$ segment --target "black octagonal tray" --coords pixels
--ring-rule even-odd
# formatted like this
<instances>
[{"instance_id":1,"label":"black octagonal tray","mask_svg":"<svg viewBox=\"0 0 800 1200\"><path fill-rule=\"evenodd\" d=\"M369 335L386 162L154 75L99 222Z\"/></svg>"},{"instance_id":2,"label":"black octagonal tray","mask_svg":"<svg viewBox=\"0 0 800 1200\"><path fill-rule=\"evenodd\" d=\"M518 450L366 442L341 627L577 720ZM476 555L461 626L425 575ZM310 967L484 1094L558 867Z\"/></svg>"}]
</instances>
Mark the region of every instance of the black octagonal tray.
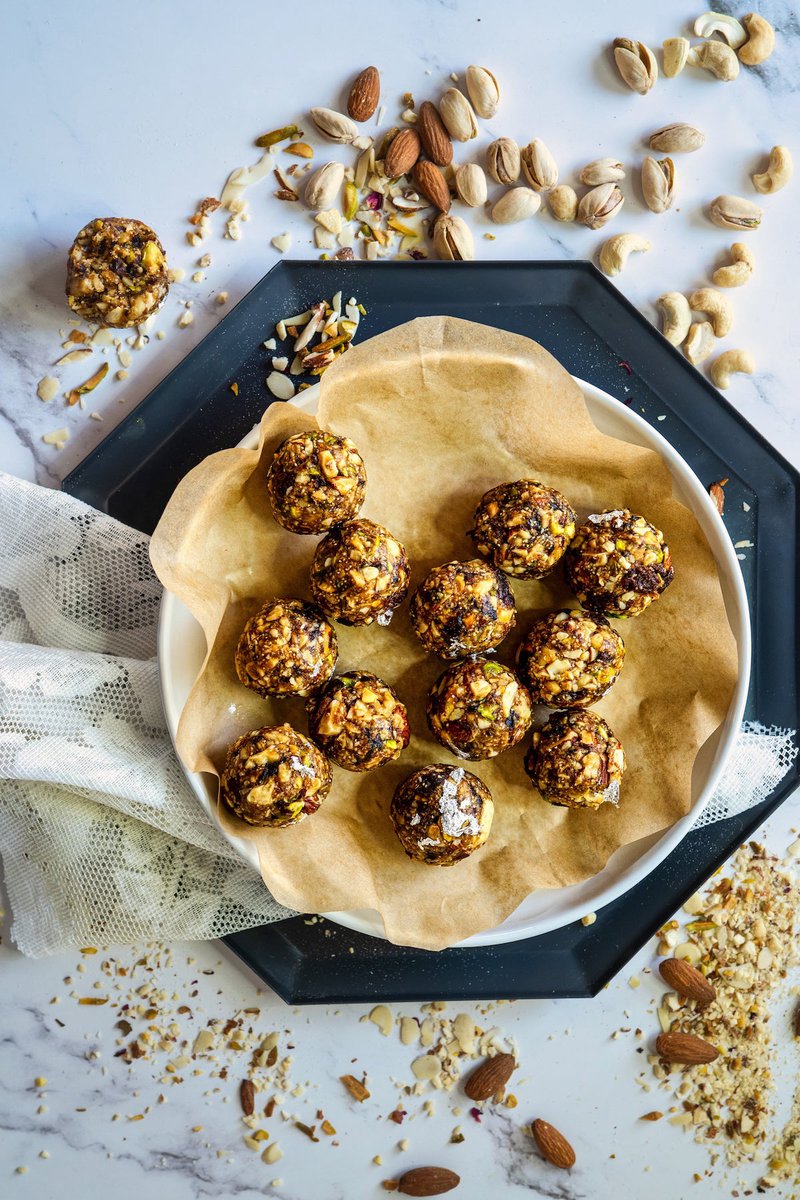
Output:
<instances>
[{"instance_id":1,"label":"black octagonal tray","mask_svg":"<svg viewBox=\"0 0 800 1200\"><path fill-rule=\"evenodd\" d=\"M632 406L665 436L706 484L727 475L725 520L733 540L753 543L742 563L752 622L753 662L746 718L786 728L800 729L797 541L800 476L639 313L591 264L578 262L436 263L356 263L280 262L63 483L64 489L141 531L151 532L179 479L210 452L236 444L259 419L271 398L264 385L267 356L261 345L277 320L339 290L357 297L368 311L359 331L359 341L420 315L448 314L524 334L544 345L571 372ZM691 832L658 868L629 892L600 911L594 926L576 923L545 935L493 947L429 952L399 947L334 925L298 917L228 937L229 946L286 1000L293 1003L594 995L797 785L800 769L798 762L766 801L742 815ZM238 399L229 391L233 379L240 385Z\"/></svg>"}]
</instances>

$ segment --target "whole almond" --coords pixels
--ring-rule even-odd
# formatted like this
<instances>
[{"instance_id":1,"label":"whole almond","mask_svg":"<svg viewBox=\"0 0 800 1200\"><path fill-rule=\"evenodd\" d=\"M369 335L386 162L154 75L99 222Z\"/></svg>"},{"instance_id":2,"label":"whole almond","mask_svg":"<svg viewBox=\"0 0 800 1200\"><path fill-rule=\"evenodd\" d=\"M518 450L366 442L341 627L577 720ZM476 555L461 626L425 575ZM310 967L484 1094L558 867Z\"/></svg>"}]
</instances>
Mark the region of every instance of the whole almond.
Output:
<instances>
[{"instance_id":1,"label":"whole almond","mask_svg":"<svg viewBox=\"0 0 800 1200\"><path fill-rule=\"evenodd\" d=\"M419 134L425 152L436 165L443 167L449 165L453 158L453 147L451 139L435 105L429 101L424 101L420 106L416 128Z\"/></svg>"},{"instance_id":2,"label":"whole almond","mask_svg":"<svg viewBox=\"0 0 800 1200\"><path fill-rule=\"evenodd\" d=\"M429 1166L409 1170L400 1177L397 1189L400 1193L415 1197L427 1197L441 1195L454 1189L460 1184L460 1177L454 1172L446 1168Z\"/></svg>"},{"instance_id":3,"label":"whole almond","mask_svg":"<svg viewBox=\"0 0 800 1200\"><path fill-rule=\"evenodd\" d=\"M253 1082L248 1079L244 1079L240 1085L240 1101L242 1110L245 1116L252 1116L254 1112L255 1102L255 1091Z\"/></svg>"},{"instance_id":4,"label":"whole almond","mask_svg":"<svg viewBox=\"0 0 800 1200\"><path fill-rule=\"evenodd\" d=\"M350 144L358 135L358 130L356 125L349 117L327 108L316 107L310 109L310 114L317 129L330 141L342 144Z\"/></svg>"},{"instance_id":5,"label":"whole almond","mask_svg":"<svg viewBox=\"0 0 800 1200\"><path fill-rule=\"evenodd\" d=\"M659 972L668 986L682 996L696 1001L704 1005L713 1001L716 996L715 988L700 971L685 960L671 958L659 963Z\"/></svg>"},{"instance_id":6,"label":"whole almond","mask_svg":"<svg viewBox=\"0 0 800 1200\"><path fill-rule=\"evenodd\" d=\"M445 213L449 211L451 200L449 189L444 176L440 169L434 164L421 159L415 166L413 176L416 186L441 212Z\"/></svg>"},{"instance_id":7,"label":"whole almond","mask_svg":"<svg viewBox=\"0 0 800 1200\"><path fill-rule=\"evenodd\" d=\"M695 1065L709 1063L719 1057L719 1051L708 1042L694 1035L678 1032L661 1033L656 1040L656 1050L659 1056L669 1062L690 1065Z\"/></svg>"},{"instance_id":8,"label":"whole almond","mask_svg":"<svg viewBox=\"0 0 800 1200\"><path fill-rule=\"evenodd\" d=\"M487 1059L470 1074L464 1086L464 1091L469 1098L475 1101L483 1101L493 1096L507 1083L517 1064L513 1055L509 1053L501 1053Z\"/></svg>"},{"instance_id":9,"label":"whole almond","mask_svg":"<svg viewBox=\"0 0 800 1200\"><path fill-rule=\"evenodd\" d=\"M532 1122L531 1129L540 1152L549 1163L561 1169L569 1169L575 1164L576 1158L575 1153L571 1145L563 1135L553 1126L545 1120L538 1118Z\"/></svg>"},{"instance_id":10,"label":"whole almond","mask_svg":"<svg viewBox=\"0 0 800 1200\"><path fill-rule=\"evenodd\" d=\"M390 178L395 178L408 174L420 156L421 150L421 143L419 135L415 129L411 128L401 129L390 144L384 160L384 168L386 175Z\"/></svg>"},{"instance_id":11,"label":"whole almond","mask_svg":"<svg viewBox=\"0 0 800 1200\"><path fill-rule=\"evenodd\" d=\"M377 68L373 66L368 66L358 75L351 88L347 103L347 112L352 119L359 122L363 122L369 119L376 111L380 97L380 77Z\"/></svg>"}]
</instances>

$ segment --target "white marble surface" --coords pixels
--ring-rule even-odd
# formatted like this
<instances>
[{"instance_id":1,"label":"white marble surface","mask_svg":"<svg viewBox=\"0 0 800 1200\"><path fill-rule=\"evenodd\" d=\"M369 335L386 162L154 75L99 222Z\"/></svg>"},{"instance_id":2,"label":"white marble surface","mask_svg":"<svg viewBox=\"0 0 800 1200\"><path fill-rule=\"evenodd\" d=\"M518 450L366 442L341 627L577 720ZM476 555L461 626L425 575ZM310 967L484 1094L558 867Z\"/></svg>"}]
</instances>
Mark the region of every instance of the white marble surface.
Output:
<instances>
[{"instance_id":1,"label":"white marble surface","mask_svg":"<svg viewBox=\"0 0 800 1200\"><path fill-rule=\"evenodd\" d=\"M702 205L719 192L750 194L749 175L773 143L795 144L800 121L798 24L789 3L762 6L782 34L774 59L728 86L689 71L640 98L620 87L604 47L618 34L655 44L687 29L697 10L684 3L644 6L622 0L591 6L568 0L557 5L406 2L339 11L313 0L296 12L247 1L227 9L206 0L165 5L146 0L120 19L115 7L89 0L76 10L54 5L18 6L4 14L0 52L5 174L0 246L0 467L53 487L221 317L213 296L225 289L232 305L278 259L269 238L291 228L294 256L315 257L308 214L274 200L266 183L251 194L252 218L239 242L221 239L221 223L199 251L185 245L186 218L202 196L218 193L229 169L255 159L252 136L304 113L310 103L340 107L349 77L369 61L382 68L388 126L404 90L432 98L472 61L488 63L502 81L501 112L458 157L473 160L492 136L543 137L555 153L565 180L588 159L611 153L633 165L643 154L642 136L669 121L689 120L708 135L703 152L679 158L680 198L675 210L659 218L645 211L634 181L626 185L627 204L612 230L645 232L654 249L633 260L618 285L649 316L661 291L699 286L735 238L707 223ZM269 1195L269 1180L284 1179L275 1192L292 1200L382 1195L378 1182L425 1160L455 1167L464 1179L458 1195L580 1197L729 1195L736 1178L690 1179L709 1165L706 1154L674 1128L637 1122L649 1105L634 1081L639 1062L633 1033L610 1039L616 1027L653 1029L652 1001L661 991L650 978L634 993L626 984L630 969L594 1002L519 1002L490 1017L518 1040L522 1062L519 1109L476 1124L464 1118L465 1144L447 1144L455 1119L444 1100L400 1129L385 1120L396 1096L388 1076L408 1080L409 1051L357 1021L363 1009L291 1011L272 995L257 995L256 985L214 945L174 948L174 966L163 972L162 985L185 997L195 978L205 1018L260 1005L259 1028L287 1028L296 1047L295 1080L314 1082L295 1110L308 1123L320 1106L339 1131L339 1146L310 1144L294 1129L281 1134L285 1160L269 1168L242 1145L233 1085L210 1098L205 1076L167 1090L150 1062L113 1059L116 1009L76 1006L64 975L92 985L101 956L88 958L85 981L74 971L78 954L32 963L13 952L6 932L0 955L0 1194L36 1197L187 1197ZM173 264L188 269L157 321L167 336L137 353L127 381L106 380L82 410L36 399L36 381L51 370L68 317L62 298L65 249L83 222L100 213L142 217L159 231ZM796 398L799 339L795 295L800 263L794 188L764 200L765 226L749 238L758 262L754 281L732 295L737 320L730 342L753 350L759 373L736 381L727 398L790 459L800 465L800 422ZM479 257L589 257L603 235L557 224L545 215L477 241ZM563 1177L535 1157L518 1128L539 1110L570 1133L579 1156L577 1169ZM368 1069L374 1099L358 1109L343 1097L338 1075ZM797 818L797 797L770 822L766 843L781 851ZM42 434L66 424L72 437L61 453L42 443ZM207 249L214 263L200 284L188 282L194 262ZM179 300L194 297L194 325L178 330ZM60 373L65 389L88 375L82 363ZM778 1035L779 1056L796 1072L790 1041ZM491 229L486 217L472 215L478 234ZM784 1110L792 1093L787 1079L779 1095ZM119 961L135 960L139 952L119 950ZM34 1078L49 1078L40 1100ZM153 1107L135 1124L126 1118Z\"/></svg>"}]
</instances>

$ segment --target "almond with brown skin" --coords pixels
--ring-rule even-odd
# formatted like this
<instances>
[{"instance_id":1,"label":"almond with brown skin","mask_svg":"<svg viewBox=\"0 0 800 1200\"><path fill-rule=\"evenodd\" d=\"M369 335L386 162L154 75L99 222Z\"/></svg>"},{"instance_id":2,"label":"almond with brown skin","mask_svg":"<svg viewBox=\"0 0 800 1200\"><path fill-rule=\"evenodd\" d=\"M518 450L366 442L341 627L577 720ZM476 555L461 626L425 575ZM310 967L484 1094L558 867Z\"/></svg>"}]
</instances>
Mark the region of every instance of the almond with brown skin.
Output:
<instances>
[{"instance_id":1,"label":"almond with brown skin","mask_svg":"<svg viewBox=\"0 0 800 1200\"><path fill-rule=\"evenodd\" d=\"M358 75L351 88L347 103L347 112L352 119L359 122L363 122L369 119L376 111L380 97L380 77L377 68L373 66L369 66Z\"/></svg>"},{"instance_id":2,"label":"almond with brown skin","mask_svg":"<svg viewBox=\"0 0 800 1200\"><path fill-rule=\"evenodd\" d=\"M460 1176L448 1169L439 1167L427 1166L409 1170L402 1175L398 1182L398 1191L403 1194L415 1197L427 1197L441 1195L454 1189L460 1184Z\"/></svg>"},{"instance_id":3,"label":"almond with brown skin","mask_svg":"<svg viewBox=\"0 0 800 1200\"><path fill-rule=\"evenodd\" d=\"M660 962L659 971L666 984L683 997L694 1000L703 1005L711 1003L716 997L715 989L705 976L687 961L674 958Z\"/></svg>"},{"instance_id":4,"label":"almond with brown skin","mask_svg":"<svg viewBox=\"0 0 800 1200\"><path fill-rule=\"evenodd\" d=\"M419 134L412 127L401 130L390 143L384 161L384 169L387 176L393 179L409 173L419 158L421 151L421 144Z\"/></svg>"},{"instance_id":5,"label":"almond with brown skin","mask_svg":"<svg viewBox=\"0 0 800 1200\"><path fill-rule=\"evenodd\" d=\"M434 163L423 160L419 160L414 169L414 181L418 190L422 192L434 206L444 213L448 212L451 204L451 197L447 183L442 172Z\"/></svg>"},{"instance_id":6,"label":"almond with brown skin","mask_svg":"<svg viewBox=\"0 0 800 1200\"><path fill-rule=\"evenodd\" d=\"M242 1110L245 1116L252 1116L254 1112L255 1102L255 1090L253 1082L248 1079L244 1079L240 1085L240 1101Z\"/></svg>"},{"instance_id":7,"label":"almond with brown skin","mask_svg":"<svg viewBox=\"0 0 800 1200\"><path fill-rule=\"evenodd\" d=\"M535 1119L532 1123L531 1127L533 1135L542 1156L551 1164L561 1169L569 1169L575 1164L576 1158L575 1153L571 1145L563 1135L553 1126L548 1122L542 1119Z\"/></svg>"},{"instance_id":8,"label":"almond with brown skin","mask_svg":"<svg viewBox=\"0 0 800 1200\"><path fill-rule=\"evenodd\" d=\"M719 1051L708 1042L694 1035L678 1032L661 1033L656 1040L656 1050L659 1056L668 1062L689 1065L698 1065L712 1062L719 1057Z\"/></svg>"},{"instance_id":9,"label":"almond with brown skin","mask_svg":"<svg viewBox=\"0 0 800 1200\"><path fill-rule=\"evenodd\" d=\"M429 101L424 101L420 107L418 115L417 128L424 150L432 162L442 167L449 165L453 159L453 144L435 105Z\"/></svg>"},{"instance_id":10,"label":"almond with brown skin","mask_svg":"<svg viewBox=\"0 0 800 1200\"><path fill-rule=\"evenodd\" d=\"M502 1088L506 1085L517 1065L514 1056L508 1053L502 1053L487 1059L470 1074L464 1086L464 1091L469 1098L475 1101L484 1101L495 1095Z\"/></svg>"}]
</instances>

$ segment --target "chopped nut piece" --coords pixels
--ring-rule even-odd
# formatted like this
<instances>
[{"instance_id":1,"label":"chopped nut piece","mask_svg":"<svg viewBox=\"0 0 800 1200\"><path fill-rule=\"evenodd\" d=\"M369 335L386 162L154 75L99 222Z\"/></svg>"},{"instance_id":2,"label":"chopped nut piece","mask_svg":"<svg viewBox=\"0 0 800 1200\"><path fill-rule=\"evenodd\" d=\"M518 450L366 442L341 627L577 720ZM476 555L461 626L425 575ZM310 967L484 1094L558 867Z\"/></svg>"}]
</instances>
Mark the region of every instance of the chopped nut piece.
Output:
<instances>
[{"instance_id":1,"label":"chopped nut piece","mask_svg":"<svg viewBox=\"0 0 800 1200\"><path fill-rule=\"evenodd\" d=\"M37 395L42 401L47 402L53 400L58 393L59 389L59 382L57 378L52 376L45 376L39 382L37 386Z\"/></svg>"},{"instance_id":2,"label":"chopped nut piece","mask_svg":"<svg viewBox=\"0 0 800 1200\"><path fill-rule=\"evenodd\" d=\"M370 1092L366 1087L364 1082L358 1080L353 1076L348 1074L340 1077L340 1080L345 1086L352 1097L360 1103L370 1097Z\"/></svg>"}]
</instances>

